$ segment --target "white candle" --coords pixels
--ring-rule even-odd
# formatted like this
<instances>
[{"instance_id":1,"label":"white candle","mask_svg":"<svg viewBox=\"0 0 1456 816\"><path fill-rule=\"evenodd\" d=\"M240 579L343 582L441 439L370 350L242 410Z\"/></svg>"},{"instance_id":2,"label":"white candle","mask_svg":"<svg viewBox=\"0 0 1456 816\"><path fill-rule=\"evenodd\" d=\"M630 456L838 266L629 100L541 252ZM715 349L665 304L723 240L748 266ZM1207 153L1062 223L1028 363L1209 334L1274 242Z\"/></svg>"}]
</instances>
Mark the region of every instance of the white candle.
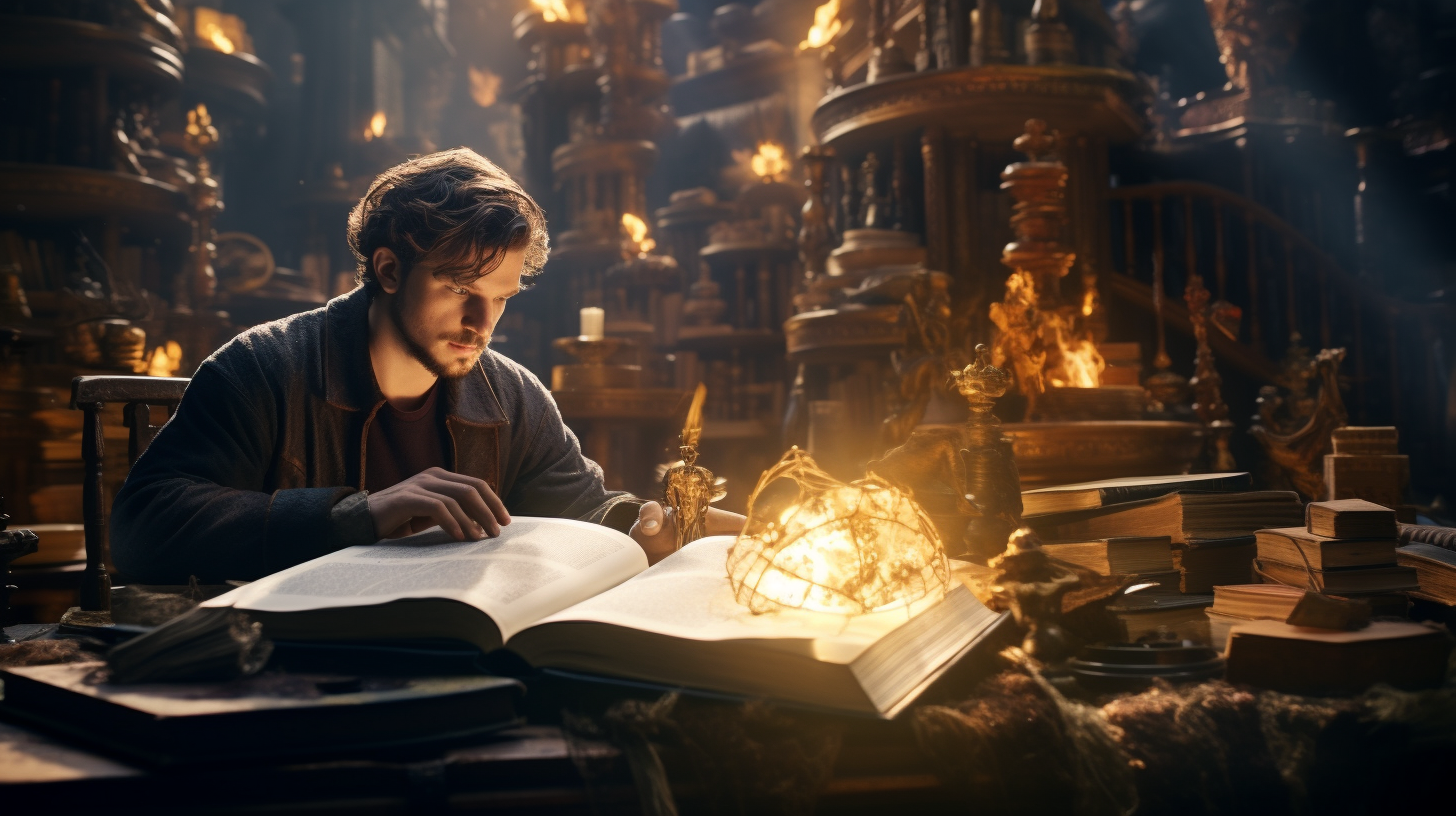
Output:
<instances>
[{"instance_id":1,"label":"white candle","mask_svg":"<svg viewBox=\"0 0 1456 816\"><path fill-rule=\"evenodd\" d=\"M585 307L580 310L580 334L583 339L599 340L604 338L604 309L597 307Z\"/></svg>"}]
</instances>

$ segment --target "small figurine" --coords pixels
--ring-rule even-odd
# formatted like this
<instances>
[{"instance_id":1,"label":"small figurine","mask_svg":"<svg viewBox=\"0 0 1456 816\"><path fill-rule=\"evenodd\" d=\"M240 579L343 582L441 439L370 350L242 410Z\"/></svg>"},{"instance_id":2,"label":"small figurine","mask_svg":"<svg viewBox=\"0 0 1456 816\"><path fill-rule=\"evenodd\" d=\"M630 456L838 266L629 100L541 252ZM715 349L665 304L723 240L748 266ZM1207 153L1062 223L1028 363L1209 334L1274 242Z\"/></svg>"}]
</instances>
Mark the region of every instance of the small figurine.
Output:
<instances>
[{"instance_id":1,"label":"small figurine","mask_svg":"<svg viewBox=\"0 0 1456 816\"><path fill-rule=\"evenodd\" d=\"M991 593L998 607L1012 611L1017 623L1027 630L1021 650L1045 665L1054 667L1072 656L1071 639L1062 626L1063 596L1080 582L1075 572L1054 562L1046 553L1038 536L1028 528L1021 528L1010 536L1004 553L992 559L988 565L999 571Z\"/></svg>"},{"instance_id":2,"label":"small figurine","mask_svg":"<svg viewBox=\"0 0 1456 816\"><path fill-rule=\"evenodd\" d=\"M681 462L669 468L664 477L664 503L670 510L676 523L678 548L704 536L709 505L724 496L721 480L716 480L711 471L696 464L698 453L697 445L701 436L703 421L703 406L706 395L706 386L700 382L695 392L680 439Z\"/></svg>"}]
</instances>

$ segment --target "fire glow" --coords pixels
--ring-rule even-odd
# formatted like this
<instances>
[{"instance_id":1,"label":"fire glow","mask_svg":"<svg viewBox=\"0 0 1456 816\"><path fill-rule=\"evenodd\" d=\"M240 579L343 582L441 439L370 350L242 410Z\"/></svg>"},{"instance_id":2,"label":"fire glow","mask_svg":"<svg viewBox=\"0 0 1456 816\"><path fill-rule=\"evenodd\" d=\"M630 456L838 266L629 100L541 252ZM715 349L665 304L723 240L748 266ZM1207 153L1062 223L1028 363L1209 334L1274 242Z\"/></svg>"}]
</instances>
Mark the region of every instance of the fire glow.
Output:
<instances>
[{"instance_id":1,"label":"fire glow","mask_svg":"<svg viewBox=\"0 0 1456 816\"><path fill-rule=\"evenodd\" d=\"M156 347L148 363L146 374L153 377L170 377L175 375L181 364L182 350L179 344L175 341L168 341L165 345Z\"/></svg>"},{"instance_id":2,"label":"fire glow","mask_svg":"<svg viewBox=\"0 0 1456 816\"><path fill-rule=\"evenodd\" d=\"M820 48L831 42L841 29L843 23L838 19L839 9L839 0L829 0L815 9L813 25L809 29L804 40L798 46L800 51Z\"/></svg>"},{"instance_id":3,"label":"fire glow","mask_svg":"<svg viewBox=\"0 0 1456 816\"><path fill-rule=\"evenodd\" d=\"M655 248L656 242L647 236L648 227L644 220L631 213L623 213L621 221L621 225L627 236L627 241L638 255L649 253Z\"/></svg>"},{"instance_id":4,"label":"fire glow","mask_svg":"<svg viewBox=\"0 0 1456 816\"><path fill-rule=\"evenodd\" d=\"M584 22L584 13L576 12L568 6L565 0L532 0L532 4L542 15L542 19L546 22L569 21Z\"/></svg>"},{"instance_id":5,"label":"fire glow","mask_svg":"<svg viewBox=\"0 0 1456 816\"><path fill-rule=\"evenodd\" d=\"M784 146L774 141L765 141L758 144L757 151L750 159L750 167L755 174L765 181L771 181L785 174L788 169L788 162L786 158Z\"/></svg>"},{"instance_id":6,"label":"fire glow","mask_svg":"<svg viewBox=\"0 0 1456 816\"><path fill-rule=\"evenodd\" d=\"M374 139L382 137L386 129L388 121L387 116L383 111L375 111L364 131L364 137L365 141L371 141Z\"/></svg>"},{"instance_id":7,"label":"fire glow","mask_svg":"<svg viewBox=\"0 0 1456 816\"><path fill-rule=\"evenodd\" d=\"M1101 387L1101 375L1106 366L1105 360L1096 348L1095 344L1089 339L1067 341L1064 327L1059 320L1052 325L1058 347L1060 371L1048 371L1048 378L1051 385L1058 387L1091 388Z\"/></svg>"}]
</instances>

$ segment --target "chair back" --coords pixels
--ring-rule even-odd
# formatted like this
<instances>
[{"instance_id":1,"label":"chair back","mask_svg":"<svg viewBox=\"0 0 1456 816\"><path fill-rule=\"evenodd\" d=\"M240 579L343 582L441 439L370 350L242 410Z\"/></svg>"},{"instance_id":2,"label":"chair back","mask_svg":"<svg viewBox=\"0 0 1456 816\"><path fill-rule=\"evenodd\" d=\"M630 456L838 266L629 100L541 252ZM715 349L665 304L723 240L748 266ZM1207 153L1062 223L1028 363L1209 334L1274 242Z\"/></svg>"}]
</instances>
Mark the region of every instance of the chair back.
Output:
<instances>
[{"instance_id":1,"label":"chair back","mask_svg":"<svg viewBox=\"0 0 1456 816\"><path fill-rule=\"evenodd\" d=\"M73 379L71 407L83 411L82 461L84 470L83 493L83 518L86 558L79 599L82 611L110 612L111 568L103 483L104 438L101 410L108 403L122 403L125 424L129 427L128 469L144 451L162 426L151 424L151 406L165 406L169 418L181 400L190 379L140 376L82 376Z\"/></svg>"}]
</instances>

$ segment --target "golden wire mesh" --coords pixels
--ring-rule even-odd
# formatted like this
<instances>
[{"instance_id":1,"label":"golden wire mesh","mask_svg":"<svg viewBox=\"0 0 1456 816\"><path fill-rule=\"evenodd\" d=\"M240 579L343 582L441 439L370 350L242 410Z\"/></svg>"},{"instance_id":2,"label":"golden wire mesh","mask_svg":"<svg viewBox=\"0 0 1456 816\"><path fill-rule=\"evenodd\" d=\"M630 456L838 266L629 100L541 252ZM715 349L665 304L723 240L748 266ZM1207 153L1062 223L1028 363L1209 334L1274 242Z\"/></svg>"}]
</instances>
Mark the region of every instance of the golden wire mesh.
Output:
<instances>
[{"instance_id":1,"label":"golden wire mesh","mask_svg":"<svg viewBox=\"0 0 1456 816\"><path fill-rule=\"evenodd\" d=\"M846 485L819 469L807 454L793 447L776 466L764 473L750 498L747 524L728 554L727 569L736 600L757 614L781 608L798 608L847 614L881 611L946 593L950 576L941 541L931 520L907 493L874 476ZM797 490L791 500L765 500L764 490L780 480L790 480Z\"/></svg>"}]
</instances>

